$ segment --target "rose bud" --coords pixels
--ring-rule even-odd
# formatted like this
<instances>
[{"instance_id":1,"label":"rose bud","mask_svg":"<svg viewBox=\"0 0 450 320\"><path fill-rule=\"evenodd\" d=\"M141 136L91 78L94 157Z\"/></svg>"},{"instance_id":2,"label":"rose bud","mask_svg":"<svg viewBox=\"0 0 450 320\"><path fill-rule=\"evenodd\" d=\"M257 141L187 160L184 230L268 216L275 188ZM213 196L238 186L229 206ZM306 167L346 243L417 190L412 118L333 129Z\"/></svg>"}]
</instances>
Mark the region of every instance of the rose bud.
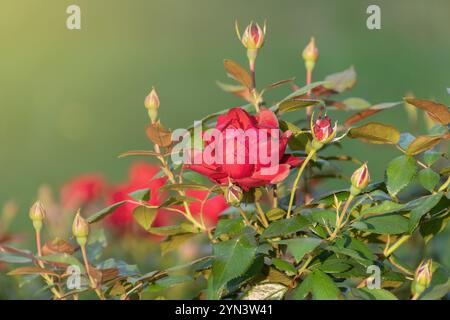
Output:
<instances>
[{"instance_id":1,"label":"rose bud","mask_svg":"<svg viewBox=\"0 0 450 320\"><path fill-rule=\"evenodd\" d=\"M426 288L428 288L431 282L432 278L433 270L432 259L428 259L430 260L423 261L416 270L414 280L412 284L412 289L414 296L418 296L424 292Z\"/></svg>"},{"instance_id":2,"label":"rose bud","mask_svg":"<svg viewBox=\"0 0 450 320\"><path fill-rule=\"evenodd\" d=\"M311 120L311 132L313 136L313 140L312 147L317 150L321 148L325 144L331 142L334 138L336 134L337 128L337 123L333 128L331 125L331 121L329 117L325 116L324 118L320 117L313 124L313 120Z\"/></svg>"},{"instance_id":3,"label":"rose bud","mask_svg":"<svg viewBox=\"0 0 450 320\"><path fill-rule=\"evenodd\" d=\"M35 230L40 230L42 227L42 222L45 218L46 214L45 208L44 207L40 201L36 201L32 206L29 211L29 216L33 223Z\"/></svg>"},{"instance_id":4,"label":"rose bud","mask_svg":"<svg viewBox=\"0 0 450 320\"><path fill-rule=\"evenodd\" d=\"M241 41L246 48L249 49L258 49L262 47L264 43L265 32L265 28L264 26L264 31L257 23L251 22L246 28L242 36Z\"/></svg>"},{"instance_id":5,"label":"rose bud","mask_svg":"<svg viewBox=\"0 0 450 320\"><path fill-rule=\"evenodd\" d=\"M238 207L240 204L242 200L243 196L243 191L240 187L236 185L230 184L226 189L225 196L227 203L232 206Z\"/></svg>"},{"instance_id":6,"label":"rose bud","mask_svg":"<svg viewBox=\"0 0 450 320\"><path fill-rule=\"evenodd\" d=\"M244 32L241 37L237 21L235 25L236 31L238 37L241 41L245 48L247 48L247 55L250 62L250 65L254 65L255 60L257 55L257 50L263 46L265 38L266 30L266 25L262 28L256 23L252 21L246 28Z\"/></svg>"},{"instance_id":7,"label":"rose bud","mask_svg":"<svg viewBox=\"0 0 450 320\"><path fill-rule=\"evenodd\" d=\"M84 246L86 244L88 235L89 235L89 228L90 230L89 223L80 215L80 211L78 211L73 222L72 228L72 232L75 237L76 237L77 241L80 246Z\"/></svg>"},{"instance_id":8,"label":"rose bud","mask_svg":"<svg viewBox=\"0 0 450 320\"><path fill-rule=\"evenodd\" d=\"M356 195L356 194L360 194L361 190L365 189L370 181L370 177L367 165L365 162L362 166L355 171L354 172L351 177L352 188L351 192Z\"/></svg>"},{"instance_id":9,"label":"rose bud","mask_svg":"<svg viewBox=\"0 0 450 320\"><path fill-rule=\"evenodd\" d=\"M305 62L305 66L308 71L312 71L318 58L319 53L315 43L315 38L311 37L310 41L303 51L302 56Z\"/></svg>"},{"instance_id":10,"label":"rose bud","mask_svg":"<svg viewBox=\"0 0 450 320\"><path fill-rule=\"evenodd\" d=\"M150 119L152 123L155 123L157 119L158 113L158 109L160 105L160 101L155 89L156 88L152 88L151 92L149 93L145 99L144 104L145 106L148 110L148 114Z\"/></svg>"}]
</instances>

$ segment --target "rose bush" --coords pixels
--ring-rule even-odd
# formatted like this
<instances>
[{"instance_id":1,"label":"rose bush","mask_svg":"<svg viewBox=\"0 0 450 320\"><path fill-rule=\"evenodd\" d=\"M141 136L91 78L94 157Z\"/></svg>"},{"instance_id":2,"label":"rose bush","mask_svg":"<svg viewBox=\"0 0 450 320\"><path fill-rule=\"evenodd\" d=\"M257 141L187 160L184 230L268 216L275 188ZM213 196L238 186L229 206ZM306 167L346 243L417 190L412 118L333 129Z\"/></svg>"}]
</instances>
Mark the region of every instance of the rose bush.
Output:
<instances>
[{"instance_id":1,"label":"rose bush","mask_svg":"<svg viewBox=\"0 0 450 320\"><path fill-rule=\"evenodd\" d=\"M307 80L300 86L291 79L278 81L261 89L256 86L255 66L258 54L266 40L266 28L251 22L242 36L236 23L237 35L247 50L248 70L232 60L224 60L225 69L236 84L220 84L221 88L243 99L246 104L205 117L200 126L221 132L234 131L233 139L241 140L241 149L229 148L227 135L217 135L215 140L204 139L199 147L188 149L185 159L200 158L200 162L178 163L173 161L176 147L171 131L158 119L163 106L154 87L144 101L149 120L146 132L154 148L127 152L121 155L152 157L159 165L139 164L132 168L129 181L109 189L109 206L89 214L81 202L92 202L101 189L84 178L64 186L64 202L82 207L74 216L72 235L43 242L45 228L49 223L49 209L39 201L32 206L29 214L36 241L35 253L12 246L8 230L0 230L0 262L1 269L8 265L10 277L34 277L30 280L43 284L53 299L91 298L95 295L100 299L153 299L170 296L174 286L184 286L189 298L210 299L445 299L450 288L449 272L433 242L446 230L450 214L448 143L450 118L449 106L434 101L409 97L402 101L372 104L361 98L340 98L340 94L349 90L356 84L356 71L352 68L328 76L322 81L312 82L314 68L318 61L318 49L313 37L303 52ZM160 264L142 273L137 267L117 259L104 259L100 253L107 247L105 238L98 235L102 219L122 232L132 223L142 231L160 237L160 251L163 256L171 256L169 265ZM372 144L374 148L394 148L400 154L388 162L382 179L371 182L370 159L359 159L353 155L343 154L348 138ZM392 125L368 120L370 116L405 104L409 114L422 112L431 124L426 132L401 132ZM272 103L266 100L265 92L290 84L292 93ZM75 265L80 269L82 280L76 290L65 280L68 268ZM331 112L345 116L342 126L330 119ZM330 180L339 180L344 188L330 191ZM262 161L255 153L276 160L271 162ZM352 167L352 175L342 168L342 162ZM252 140L246 134L249 129L257 133ZM216 152L226 155L225 161L219 161ZM147 260L155 260L155 256L148 253ZM188 257L191 261L181 261L178 257ZM421 249L412 251L412 243ZM186 129L190 134L195 126Z\"/></svg>"}]
</instances>

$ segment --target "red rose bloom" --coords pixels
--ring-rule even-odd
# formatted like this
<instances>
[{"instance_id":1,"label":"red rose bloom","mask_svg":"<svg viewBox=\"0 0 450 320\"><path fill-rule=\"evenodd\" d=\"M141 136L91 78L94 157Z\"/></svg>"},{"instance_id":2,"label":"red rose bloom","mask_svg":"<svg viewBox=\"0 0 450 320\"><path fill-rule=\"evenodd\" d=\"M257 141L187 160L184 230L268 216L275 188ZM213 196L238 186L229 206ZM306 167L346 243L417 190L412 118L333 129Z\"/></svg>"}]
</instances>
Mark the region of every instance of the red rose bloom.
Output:
<instances>
[{"instance_id":1,"label":"red rose bloom","mask_svg":"<svg viewBox=\"0 0 450 320\"><path fill-rule=\"evenodd\" d=\"M102 175L98 174L88 174L79 176L64 184L61 190L61 202L64 208L73 209L79 208L87 205L102 198L105 194L107 187L106 181Z\"/></svg>"},{"instance_id":2,"label":"red rose bloom","mask_svg":"<svg viewBox=\"0 0 450 320\"><path fill-rule=\"evenodd\" d=\"M303 161L298 158L285 154L286 144L292 134L289 130L281 134L278 121L274 113L267 109L263 109L254 117L241 108L231 108L226 115L220 115L215 128L222 133L219 137L220 141L213 140L205 143L203 152L193 150L192 159L194 163L185 165L185 169L190 169L206 176L214 182L223 185L231 183L238 185L245 191L255 187L278 183L282 181L288 176L290 168L298 165ZM208 147L221 146L223 147L222 152L227 159L221 162L215 158L205 161L211 155L207 153ZM230 138L246 142L239 148L233 143L227 143L230 139L229 131L232 131L235 136ZM261 160L261 155L273 159L275 155L279 162L273 163ZM255 133L251 142L248 136L249 129ZM271 148L275 137L278 143L278 148ZM196 159L201 159L200 164ZM276 136L272 137L275 131Z\"/></svg>"}]
</instances>

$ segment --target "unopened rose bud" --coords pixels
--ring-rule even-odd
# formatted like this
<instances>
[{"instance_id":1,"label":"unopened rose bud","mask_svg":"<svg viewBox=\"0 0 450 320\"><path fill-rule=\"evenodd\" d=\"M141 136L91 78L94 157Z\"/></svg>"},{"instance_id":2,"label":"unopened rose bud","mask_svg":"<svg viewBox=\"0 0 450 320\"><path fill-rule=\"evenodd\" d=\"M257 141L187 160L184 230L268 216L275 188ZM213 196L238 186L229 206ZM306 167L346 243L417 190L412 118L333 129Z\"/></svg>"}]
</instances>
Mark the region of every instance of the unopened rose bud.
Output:
<instances>
[{"instance_id":1,"label":"unopened rose bud","mask_svg":"<svg viewBox=\"0 0 450 320\"><path fill-rule=\"evenodd\" d=\"M243 191L240 187L236 185L230 184L227 188L226 190L225 197L228 204L235 207L239 206L242 200L243 196Z\"/></svg>"},{"instance_id":2,"label":"unopened rose bud","mask_svg":"<svg viewBox=\"0 0 450 320\"><path fill-rule=\"evenodd\" d=\"M429 260L423 261L416 270L414 280L412 284L412 290L414 295L418 296L424 292L426 288L428 288L431 282L433 273L433 266L432 261L430 258Z\"/></svg>"},{"instance_id":3,"label":"unopened rose bud","mask_svg":"<svg viewBox=\"0 0 450 320\"><path fill-rule=\"evenodd\" d=\"M45 209L41 202L40 201L36 201L32 206L29 211L29 216L33 223L33 225L36 230L40 230L42 227L43 220L45 219L46 213Z\"/></svg>"},{"instance_id":4,"label":"unopened rose bud","mask_svg":"<svg viewBox=\"0 0 450 320\"><path fill-rule=\"evenodd\" d=\"M302 56L305 62L305 66L308 71L312 71L318 58L319 54L318 50L315 43L315 39L313 36L310 40L310 41L303 51Z\"/></svg>"},{"instance_id":5,"label":"unopened rose bud","mask_svg":"<svg viewBox=\"0 0 450 320\"><path fill-rule=\"evenodd\" d=\"M365 162L364 164L353 173L351 178L352 188L352 193L354 194L358 194L362 191L361 190L365 189L370 181L370 177L367 165Z\"/></svg>"},{"instance_id":6,"label":"unopened rose bud","mask_svg":"<svg viewBox=\"0 0 450 320\"><path fill-rule=\"evenodd\" d=\"M325 118L319 117L315 122L311 121L312 126L311 131L314 139L313 142L313 148L320 149L324 144L328 143L333 140L336 134L337 128L337 123L333 128L329 117L325 116Z\"/></svg>"},{"instance_id":7,"label":"unopened rose bud","mask_svg":"<svg viewBox=\"0 0 450 320\"><path fill-rule=\"evenodd\" d=\"M72 232L75 237L76 237L77 241L80 246L84 246L86 244L88 235L89 235L89 228L90 230L89 224L81 215L79 211L78 211L73 222L72 228Z\"/></svg>"},{"instance_id":8,"label":"unopened rose bud","mask_svg":"<svg viewBox=\"0 0 450 320\"><path fill-rule=\"evenodd\" d=\"M158 109L160 105L160 101L155 89L156 88L152 88L151 92L149 93L145 99L144 104L145 106L148 110L148 114L150 119L152 123L155 123L157 119L158 113Z\"/></svg>"},{"instance_id":9,"label":"unopened rose bud","mask_svg":"<svg viewBox=\"0 0 450 320\"><path fill-rule=\"evenodd\" d=\"M241 41L245 48L247 48L247 55L249 60L251 64L255 61L258 49L262 47L264 43L266 31L266 25L262 28L256 23L252 21L246 28L242 36L242 38L236 21L236 30L238 37Z\"/></svg>"}]
</instances>

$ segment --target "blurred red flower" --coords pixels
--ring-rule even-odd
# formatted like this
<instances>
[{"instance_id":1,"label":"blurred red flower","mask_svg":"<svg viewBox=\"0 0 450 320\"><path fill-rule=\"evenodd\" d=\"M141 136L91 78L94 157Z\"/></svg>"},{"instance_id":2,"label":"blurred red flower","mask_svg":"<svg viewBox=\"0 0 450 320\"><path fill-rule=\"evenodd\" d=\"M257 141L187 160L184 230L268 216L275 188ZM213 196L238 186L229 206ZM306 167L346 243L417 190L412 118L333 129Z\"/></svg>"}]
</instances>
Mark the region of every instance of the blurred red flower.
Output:
<instances>
[{"instance_id":1,"label":"blurred red flower","mask_svg":"<svg viewBox=\"0 0 450 320\"><path fill-rule=\"evenodd\" d=\"M76 177L63 185L60 194L62 206L67 209L75 209L83 207L99 200L104 199L107 191L107 183L105 179L101 174L94 173L92 174L87 174Z\"/></svg>"},{"instance_id":2,"label":"blurred red flower","mask_svg":"<svg viewBox=\"0 0 450 320\"><path fill-rule=\"evenodd\" d=\"M162 195L159 190L166 182L167 178L163 177L154 179L154 177L159 171L159 167L155 165L146 163L139 162L132 165L129 171L128 180L116 186L112 187L107 200L108 204L116 203L125 200L133 200L128 194L140 189L150 188L151 197L147 204L154 205L158 205L162 203ZM133 210L138 206L135 204L127 203L114 210L116 211L107 218L107 223L113 227L117 231L125 231L130 228L135 224L133 217ZM168 216L173 214L169 212L161 212L165 210L158 210L157 216L153 224L155 226L160 226L170 221Z\"/></svg>"}]
</instances>

